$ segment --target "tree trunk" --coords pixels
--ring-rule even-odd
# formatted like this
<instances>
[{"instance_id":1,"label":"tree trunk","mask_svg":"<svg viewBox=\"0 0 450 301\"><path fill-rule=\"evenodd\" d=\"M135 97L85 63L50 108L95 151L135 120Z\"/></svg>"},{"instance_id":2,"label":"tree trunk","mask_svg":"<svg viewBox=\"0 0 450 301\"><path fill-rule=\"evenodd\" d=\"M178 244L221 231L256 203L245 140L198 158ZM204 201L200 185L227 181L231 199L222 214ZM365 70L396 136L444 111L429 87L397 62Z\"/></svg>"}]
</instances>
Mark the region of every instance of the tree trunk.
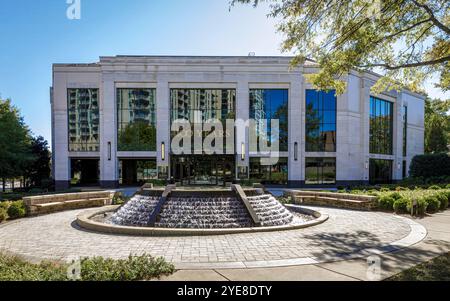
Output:
<instances>
[{"instance_id":1,"label":"tree trunk","mask_svg":"<svg viewBox=\"0 0 450 301\"><path fill-rule=\"evenodd\" d=\"M14 188L15 180L14 178L11 183L11 187L13 193L14 192Z\"/></svg>"},{"instance_id":2,"label":"tree trunk","mask_svg":"<svg viewBox=\"0 0 450 301\"><path fill-rule=\"evenodd\" d=\"M2 191L5 192L6 192L6 182L5 178L2 178Z\"/></svg>"}]
</instances>

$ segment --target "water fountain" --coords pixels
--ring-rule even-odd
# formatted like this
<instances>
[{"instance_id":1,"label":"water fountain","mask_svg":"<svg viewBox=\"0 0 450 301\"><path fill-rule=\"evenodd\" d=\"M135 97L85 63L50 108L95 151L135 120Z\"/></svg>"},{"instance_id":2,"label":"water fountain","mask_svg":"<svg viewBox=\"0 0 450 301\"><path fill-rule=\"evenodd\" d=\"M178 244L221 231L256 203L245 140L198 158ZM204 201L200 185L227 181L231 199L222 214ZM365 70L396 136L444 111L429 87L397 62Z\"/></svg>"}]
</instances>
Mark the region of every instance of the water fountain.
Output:
<instances>
[{"instance_id":1,"label":"water fountain","mask_svg":"<svg viewBox=\"0 0 450 301\"><path fill-rule=\"evenodd\" d=\"M142 189L138 192L125 204L119 207L106 208L94 214L90 213L78 217L77 222L81 227L97 231L112 233L146 235L197 235L242 233L258 231L285 230L301 228L324 222L319 213L296 206L283 206L275 197L261 189L243 189L235 184L231 189L181 188L168 186L165 190L159 189Z\"/></svg>"}]
</instances>

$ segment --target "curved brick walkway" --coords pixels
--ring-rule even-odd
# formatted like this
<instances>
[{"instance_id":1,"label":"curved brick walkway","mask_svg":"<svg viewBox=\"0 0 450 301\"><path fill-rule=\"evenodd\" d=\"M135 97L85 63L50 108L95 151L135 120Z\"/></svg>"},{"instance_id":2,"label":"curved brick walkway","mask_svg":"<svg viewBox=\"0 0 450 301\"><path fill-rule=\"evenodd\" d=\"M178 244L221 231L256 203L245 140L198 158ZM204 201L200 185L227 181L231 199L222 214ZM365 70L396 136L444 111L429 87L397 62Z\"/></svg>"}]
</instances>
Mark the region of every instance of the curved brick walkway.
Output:
<instances>
[{"instance_id":1,"label":"curved brick walkway","mask_svg":"<svg viewBox=\"0 0 450 301\"><path fill-rule=\"evenodd\" d=\"M88 232L80 229L73 223L77 215L85 210L70 211L44 216L20 220L0 226L0 250L20 255L34 261L45 259L56 260L68 260L81 256L101 256L115 258L122 258L132 254L141 254L145 253L155 256L163 256L181 269L234 268L247 268L298 265L341 260L394 251L419 242L426 236L425 228L408 219L397 217L391 214L374 212L363 212L325 208L314 208L329 215L329 220L323 224L309 228L291 231L199 237L142 237L110 235Z\"/></svg>"}]
</instances>

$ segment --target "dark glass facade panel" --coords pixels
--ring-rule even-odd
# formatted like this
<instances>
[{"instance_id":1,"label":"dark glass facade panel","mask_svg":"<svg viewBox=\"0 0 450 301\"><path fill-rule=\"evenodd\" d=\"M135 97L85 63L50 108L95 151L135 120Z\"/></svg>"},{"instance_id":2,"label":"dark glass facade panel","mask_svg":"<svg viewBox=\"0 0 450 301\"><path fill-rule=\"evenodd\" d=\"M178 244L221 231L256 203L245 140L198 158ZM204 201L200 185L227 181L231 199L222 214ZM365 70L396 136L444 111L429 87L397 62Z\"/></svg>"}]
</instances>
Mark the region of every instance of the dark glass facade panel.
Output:
<instances>
[{"instance_id":1,"label":"dark glass facade panel","mask_svg":"<svg viewBox=\"0 0 450 301\"><path fill-rule=\"evenodd\" d=\"M393 161L391 160L374 159L370 159L369 175L369 179L371 184L388 184L392 182L393 165Z\"/></svg>"},{"instance_id":2,"label":"dark glass facade panel","mask_svg":"<svg viewBox=\"0 0 450 301\"><path fill-rule=\"evenodd\" d=\"M279 151L288 152L288 102L289 94L287 89L255 89L250 91L250 118L256 121L256 134L258 141L258 151L260 151L259 146L259 141L263 140L265 144L270 146L275 140L275 136L272 132L271 123L272 119L279 119ZM267 120L267 131L263 132L263 120Z\"/></svg>"},{"instance_id":3,"label":"dark glass facade panel","mask_svg":"<svg viewBox=\"0 0 450 301\"><path fill-rule=\"evenodd\" d=\"M305 184L310 185L331 185L336 183L336 158L306 158L305 167L306 165L305 178Z\"/></svg>"},{"instance_id":4,"label":"dark glass facade panel","mask_svg":"<svg viewBox=\"0 0 450 301\"><path fill-rule=\"evenodd\" d=\"M371 97L370 100L370 153L374 154L378 154L393 155L393 103L375 97Z\"/></svg>"},{"instance_id":5,"label":"dark glass facade panel","mask_svg":"<svg viewBox=\"0 0 450 301\"><path fill-rule=\"evenodd\" d=\"M406 157L407 155L407 138L408 130L407 132L408 116L408 110L407 106L403 106L403 110L402 114L403 118L403 156Z\"/></svg>"},{"instance_id":6,"label":"dark glass facade panel","mask_svg":"<svg viewBox=\"0 0 450 301\"><path fill-rule=\"evenodd\" d=\"M100 131L99 126L99 94L98 89L68 89L68 123L69 151L74 152L98 152L100 145L100 139L99 135Z\"/></svg>"},{"instance_id":7,"label":"dark glass facade panel","mask_svg":"<svg viewBox=\"0 0 450 301\"><path fill-rule=\"evenodd\" d=\"M328 91L306 90L306 152L336 152L336 117L337 101L334 90Z\"/></svg>"},{"instance_id":8,"label":"dark glass facade panel","mask_svg":"<svg viewBox=\"0 0 450 301\"><path fill-rule=\"evenodd\" d=\"M255 181L259 181L264 184L264 183L273 184L287 184L288 180L288 158L280 158L277 164L271 166L269 165L261 165L261 158L250 158L250 179Z\"/></svg>"},{"instance_id":9,"label":"dark glass facade panel","mask_svg":"<svg viewBox=\"0 0 450 301\"><path fill-rule=\"evenodd\" d=\"M223 122L222 123L224 132L227 128L225 123L227 119L235 120L235 111L236 91L232 89L171 89L170 93L171 103L171 122L181 119L188 120L191 124L193 130L194 124L203 123L210 119L217 119ZM210 134L209 133L203 132L203 139ZM171 135L172 139L177 133L172 131ZM192 143L192 151L194 151L194 143ZM226 146L224 142L224 153Z\"/></svg>"},{"instance_id":10,"label":"dark glass facade panel","mask_svg":"<svg viewBox=\"0 0 450 301\"><path fill-rule=\"evenodd\" d=\"M141 185L150 180L158 179L158 172L156 159L142 160L129 160L125 159L119 161L119 183L122 185L134 185L139 184Z\"/></svg>"},{"instance_id":11,"label":"dark glass facade panel","mask_svg":"<svg viewBox=\"0 0 450 301\"><path fill-rule=\"evenodd\" d=\"M156 89L117 89L117 103L118 125L118 151L156 151Z\"/></svg>"}]
</instances>

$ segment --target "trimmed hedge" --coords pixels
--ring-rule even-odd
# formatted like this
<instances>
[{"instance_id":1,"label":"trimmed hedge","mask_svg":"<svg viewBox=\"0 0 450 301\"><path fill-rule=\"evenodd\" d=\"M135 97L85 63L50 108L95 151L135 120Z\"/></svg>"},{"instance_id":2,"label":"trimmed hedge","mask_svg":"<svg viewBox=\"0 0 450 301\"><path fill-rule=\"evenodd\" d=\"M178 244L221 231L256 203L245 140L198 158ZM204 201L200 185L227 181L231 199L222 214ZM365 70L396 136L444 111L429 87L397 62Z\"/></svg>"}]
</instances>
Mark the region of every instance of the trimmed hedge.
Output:
<instances>
[{"instance_id":1,"label":"trimmed hedge","mask_svg":"<svg viewBox=\"0 0 450 301\"><path fill-rule=\"evenodd\" d=\"M421 155L414 157L411 163L410 170L410 176L414 178L417 177L441 177L450 175L450 156L446 154L428 154L424 155Z\"/></svg>"},{"instance_id":2,"label":"trimmed hedge","mask_svg":"<svg viewBox=\"0 0 450 301\"><path fill-rule=\"evenodd\" d=\"M408 199L404 198L396 199L393 205L394 212L397 214L401 214L408 213L408 209L407 211L408 205Z\"/></svg>"},{"instance_id":3,"label":"trimmed hedge","mask_svg":"<svg viewBox=\"0 0 450 301\"><path fill-rule=\"evenodd\" d=\"M21 218L26 216L26 210L25 205L23 201L14 201L16 202L12 202L7 210L8 215L9 219L14 219Z\"/></svg>"},{"instance_id":4,"label":"trimmed hedge","mask_svg":"<svg viewBox=\"0 0 450 301\"><path fill-rule=\"evenodd\" d=\"M1 223L7 219L7 212L4 208L0 208L0 223Z\"/></svg>"},{"instance_id":5,"label":"trimmed hedge","mask_svg":"<svg viewBox=\"0 0 450 301\"><path fill-rule=\"evenodd\" d=\"M441 204L437 197L438 196L432 195L430 196L426 196L424 199L424 200L427 204L427 212L430 213L435 213L439 211Z\"/></svg>"}]
</instances>

